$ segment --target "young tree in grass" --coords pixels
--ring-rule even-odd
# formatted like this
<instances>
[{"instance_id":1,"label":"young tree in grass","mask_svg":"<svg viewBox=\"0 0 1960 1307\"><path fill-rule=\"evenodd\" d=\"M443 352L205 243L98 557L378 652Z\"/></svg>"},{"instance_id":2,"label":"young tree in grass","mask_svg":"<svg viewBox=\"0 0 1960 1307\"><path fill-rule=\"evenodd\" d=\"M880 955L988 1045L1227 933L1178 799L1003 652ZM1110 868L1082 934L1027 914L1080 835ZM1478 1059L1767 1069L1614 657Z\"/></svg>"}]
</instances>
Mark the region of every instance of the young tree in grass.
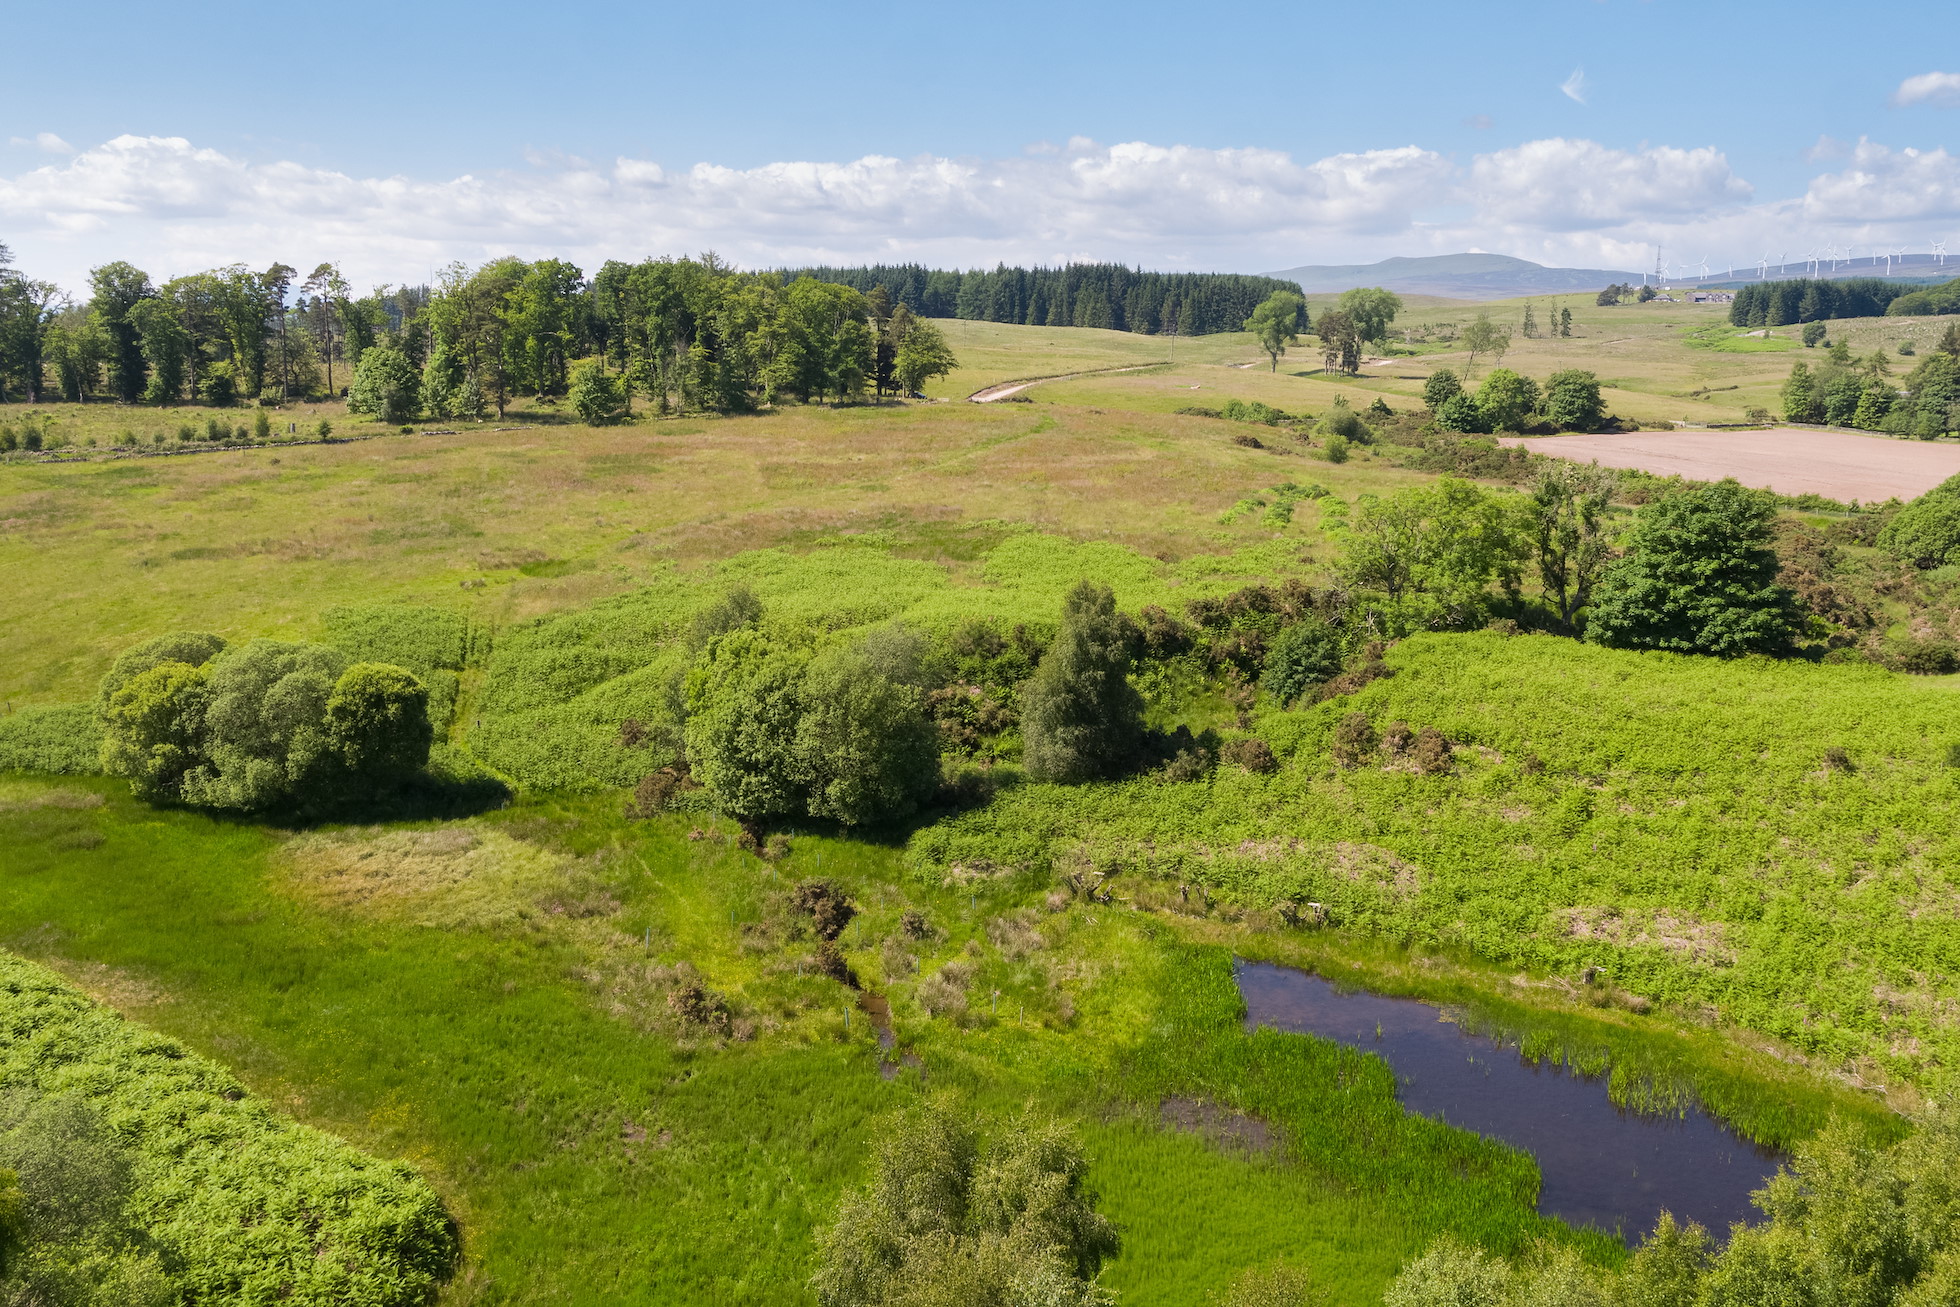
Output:
<instances>
[{"instance_id":1,"label":"young tree in grass","mask_svg":"<svg viewBox=\"0 0 1960 1307\"><path fill-rule=\"evenodd\" d=\"M834 819L846 825L874 824L909 816L933 791L939 782L939 730L926 714L920 690L889 675L874 649L861 647L827 652L812 663L803 692L805 708L797 729L796 746L809 815Z\"/></svg>"},{"instance_id":2,"label":"young tree in grass","mask_svg":"<svg viewBox=\"0 0 1960 1307\"><path fill-rule=\"evenodd\" d=\"M628 415L628 393L623 376L608 371L599 359L587 359L573 366L568 398L582 421L592 425L609 425Z\"/></svg>"},{"instance_id":3,"label":"young tree in grass","mask_svg":"<svg viewBox=\"0 0 1960 1307\"><path fill-rule=\"evenodd\" d=\"M1243 323L1243 329L1254 334L1261 346L1269 355L1272 370L1276 372L1278 360L1283 357L1288 346L1297 344L1306 317L1305 302L1301 296L1289 291L1276 291L1254 309L1253 314Z\"/></svg>"},{"instance_id":4,"label":"young tree in grass","mask_svg":"<svg viewBox=\"0 0 1960 1307\"><path fill-rule=\"evenodd\" d=\"M1338 309L1330 309L1321 314L1315 329L1321 341L1324 370L1352 375L1359 371L1362 338L1359 329L1350 315Z\"/></svg>"},{"instance_id":5,"label":"young tree in grass","mask_svg":"<svg viewBox=\"0 0 1960 1307\"><path fill-rule=\"evenodd\" d=\"M1545 596L1566 632L1577 634L1577 616L1586 605L1611 552L1606 530L1606 517L1614 485L1613 475L1594 466L1583 466L1560 460L1547 461L1533 481L1527 507L1531 547Z\"/></svg>"},{"instance_id":6,"label":"young tree in grass","mask_svg":"<svg viewBox=\"0 0 1960 1307\"><path fill-rule=\"evenodd\" d=\"M402 423L413 419L419 410L421 378L416 368L400 350L383 344L365 351L356 369L348 400L349 411L369 414L391 423Z\"/></svg>"},{"instance_id":7,"label":"young tree in grass","mask_svg":"<svg viewBox=\"0 0 1960 1307\"><path fill-rule=\"evenodd\" d=\"M1793 593L1777 581L1780 564L1772 546L1776 513L1774 501L1765 493L1747 489L1730 480L1673 494L1644 508L1630 536L1626 554L1607 568L1595 590L1587 624L1587 639L1612 647L1665 650L1722 656L1786 652L1802 630L1802 617Z\"/></svg>"},{"instance_id":8,"label":"young tree in grass","mask_svg":"<svg viewBox=\"0 0 1960 1307\"><path fill-rule=\"evenodd\" d=\"M1340 671L1344 653L1339 631L1318 616L1308 615L1280 632L1268 649L1260 683L1283 704L1291 702L1311 687L1331 678Z\"/></svg>"},{"instance_id":9,"label":"young tree in grass","mask_svg":"<svg viewBox=\"0 0 1960 1307\"><path fill-rule=\"evenodd\" d=\"M1130 662L1127 635L1115 611L1113 591L1086 580L1078 583L1065 598L1060 629L1021 695L1024 756L1030 776L1037 780L1069 783L1113 776L1133 763L1141 735L1141 698L1128 681Z\"/></svg>"},{"instance_id":10,"label":"young tree in grass","mask_svg":"<svg viewBox=\"0 0 1960 1307\"><path fill-rule=\"evenodd\" d=\"M1499 362L1508 350L1511 338L1509 330L1492 322L1487 313L1480 313L1477 319L1463 329L1460 340L1469 355L1467 370L1473 371L1480 356Z\"/></svg>"},{"instance_id":11,"label":"young tree in grass","mask_svg":"<svg viewBox=\"0 0 1960 1307\"><path fill-rule=\"evenodd\" d=\"M894 365L894 376L905 395L921 393L925 383L932 378L946 375L959 366L942 331L931 321L912 319L897 344ZM906 312L902 304L892 318L896 324L899 312Z\"/></svg>"},{"instance_id":12,"label":"young tree in grass","mask_svg":"<svg viewBox=\"0 0 1960 1307\"><path fill-rule=\"evenodd\" d=\"M326 746L343 773L341 780L350 797L359 797L395 785L418 773L427 763L434 735L428 712L428 690L418 678L400 666L368 662L351 665L339 675L325 704L323 719Z\"/></svg>"},{"instance_id":13,"label":"young tree in grass","mask_svg":"<svg viewBox=\"0 0 1960 1307\"><path fill-rule=\"evenodd\" d=\"M686 749L694 777L725 812L751 822L804 814L807 804L806 770L797 748L799 728L806 709L805 674L809 659L808 652L780 645L753 628L739 628L714 639L696 659L686 678Z\"/></svg>"}]
</instances>

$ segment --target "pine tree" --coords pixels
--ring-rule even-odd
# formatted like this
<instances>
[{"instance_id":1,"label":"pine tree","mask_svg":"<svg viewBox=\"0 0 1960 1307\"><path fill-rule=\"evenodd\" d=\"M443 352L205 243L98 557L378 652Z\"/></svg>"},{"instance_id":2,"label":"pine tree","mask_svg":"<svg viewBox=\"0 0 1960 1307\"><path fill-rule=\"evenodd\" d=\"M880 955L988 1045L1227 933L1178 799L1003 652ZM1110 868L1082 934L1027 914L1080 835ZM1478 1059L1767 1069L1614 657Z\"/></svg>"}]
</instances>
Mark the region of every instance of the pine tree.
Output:
<instances>
[{"instance_id":1,"label":"pine tree","mask_svg":"<svg viewBox=\"0 0 1960 1307\"><path fill-rule=\"evenodd\" d=\"M1130 658L1126 634L1115 610L1113 592L1107 587L1083 580L1065 598L1061 627L1022 695L1024 756L1029 775L1035 780L1069 783L1113 776L1132 764L1141 734L1141 698L1128 681Z\"/></svg>"}]
</instances>

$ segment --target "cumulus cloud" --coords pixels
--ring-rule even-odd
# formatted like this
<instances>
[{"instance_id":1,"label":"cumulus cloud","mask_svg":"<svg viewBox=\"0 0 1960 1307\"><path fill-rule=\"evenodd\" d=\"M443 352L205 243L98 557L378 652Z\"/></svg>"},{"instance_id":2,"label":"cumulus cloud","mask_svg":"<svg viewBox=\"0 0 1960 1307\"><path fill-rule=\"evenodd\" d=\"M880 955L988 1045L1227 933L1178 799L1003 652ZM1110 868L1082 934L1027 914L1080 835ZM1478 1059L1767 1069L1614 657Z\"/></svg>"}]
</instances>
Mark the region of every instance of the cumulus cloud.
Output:
<instances>
[{"instance_id":1,"label":"cumulus cloud","mask_svg":"<svg viewBox=\"0 0 1960 1307\"><path fill-rule=\"evenodd\" d=\"M1612 149L1589 140L1550 138L1477 156L1471 166L1466 191L1481 216L1489 221L1560 231L1611 228L1642 220L1674 221L1688 215L1703 215L1748 200L1752 187L1734 173L1724 153L1712 147L1688 149L1657 147L1633 151Z\"/></svg>"},{"instance_id":2,"label":"cumulus cloud","mask_svg":"<svg viewBox=\"0 0 1960 1307\"><path fill-rule=\"evenodd\" d=\"M780 162L743 170L705 163L681 171L629 158L598 166L572 157L541 158L537 171L462 176L442 181L357 177L289 162L254 163L174 137L121 136L73 159L0 180L0 215L23 251L73 249L87 259L139 256L171 269L243 260L339 257L364 274L401 276L456 259L553 253L584 260L714 248L744 265L907 258L969 263L1090 257L1214 267L1250 247L1290 248L1334 236L1401 231L1449 188L1454 167L1441 154L1411 146L1342 154L1302 163L1281 151L1074 141L1054 150L1011 159L869 156L846 162Z\"/></svg>"},{"instance_id":3,"label":"cumulus cloud","mask_svg":"<svg viewBox=\"0 0 1960 1307\"><path fill-rule=\"evenodd\" d=\"M1892 97L1894 104L1902 107L1921 104L1945 106L1960 106L1960 73L1940 72L1928 72L1903 79Z\"/></svg>"},{"instance_id":4,"label":"cumulus cloud","mask_svg":"<svg viewBox=\"0 0 1960 1307\"><path fill-rule=\"evenodd\" d=\"M1580 138L1535 140L1454 160L1414 144L1300 160L1280 150L1067 140L1007 158L889 157L675 168L640 159L595 160L535 150L531 168L444 178L366 177L285 161L252 161L174 137L126 136L0 179L0 235L32 274L80 288L90 266L124 257L162 277L228 264L339 262L356 283L420 281L445 264L508 255L565 257L590 270L604 260L714 250L743 267L909 260L947 267L1102 258L1156 267L1249 270L1479 248L1570 266L1637 268L1651 264L1653 244L1735 251L1752 261L1766 239L1797 247L1855 231L1859 241L1923 238L1934 220L1960 211L1960 169L1951 155L1861 142L1803 195L1760 202L1719 148L1614 148Z\"/></svg>"},{"instance_id":5,"label":"cumulus cloud","mask_svg":"<svg viewBox=\"0 0 1960 1307\"><path fill-rule=\"evenodd\" d=\"M1960 159L1941 148L1926 151L1910 148L1894 149L1862 139L1852 151L1846 169L1813 178L1803 199L1803 215L1810 221L1836 225L1910 222L1960 217Z\"/></svg>"}]
</instances>

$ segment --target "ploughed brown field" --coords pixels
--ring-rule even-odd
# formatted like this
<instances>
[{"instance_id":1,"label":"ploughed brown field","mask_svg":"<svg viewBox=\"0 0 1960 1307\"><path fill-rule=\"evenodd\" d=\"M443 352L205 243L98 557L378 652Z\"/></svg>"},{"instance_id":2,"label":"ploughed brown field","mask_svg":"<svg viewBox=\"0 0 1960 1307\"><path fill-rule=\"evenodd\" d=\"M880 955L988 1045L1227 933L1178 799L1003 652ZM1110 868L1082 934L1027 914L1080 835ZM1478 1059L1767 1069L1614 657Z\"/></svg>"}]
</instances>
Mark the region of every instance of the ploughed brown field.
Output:
<instances>
[{"instance_id":1,"label":"ploughed brown field","mask_svg":"<svg viewBox=\"0 0 1960 1307\"><path fill-rule=\"evenodd\" d=\"M1780 428L1767 430L1646 432L1530 438L1506 437L1501 442L1559 458L1707 481L1732 477L1743 484L1791 495L1813 493L1844 502L1914 498L1960 471L1960 445L1898 440L1880 436L1807 429Z\"/></svg>"}]
</instances>

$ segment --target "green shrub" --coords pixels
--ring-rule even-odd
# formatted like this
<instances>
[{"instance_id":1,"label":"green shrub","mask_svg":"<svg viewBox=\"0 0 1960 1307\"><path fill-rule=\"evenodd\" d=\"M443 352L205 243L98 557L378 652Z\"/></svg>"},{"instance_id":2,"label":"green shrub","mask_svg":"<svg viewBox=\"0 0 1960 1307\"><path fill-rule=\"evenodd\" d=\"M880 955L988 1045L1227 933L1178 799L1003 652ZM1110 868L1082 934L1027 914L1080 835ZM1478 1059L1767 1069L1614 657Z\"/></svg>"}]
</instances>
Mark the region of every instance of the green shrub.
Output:
<instances>
[{"instance_id":1,"label":"green shrub","mask_svg":"<svg viewBox=\"0 0 1960 1307\"><path fill-rule=\"evenodd\" d=\"M1814 348L1825 341L1828 329L1823 322L1812 322L1804 325L1801 332L1802 344L1807 348Z\"/></svg>"},{"instance_id":2,"label":"green shrub","mask_svg":"<svg viewBox=\"0 0 1960 1307\"><path fill-rule=\"evenodd\" d=\"M426 1302L456 1264L457 1239L435 1193L409 1166L364 1156L338 1139L280 1118L217 1065L98 1006L41 966L0 953L0 1079L31 1114L65 1100L94 1116L116 1148L92 1159L98 1220L114 1222L116 1187L127 1184L128 1200L186 1302L286 1302L301 1307L408 1307ZM70 1148L100 1148L100 1135L69 1125ZM21 1161L18 1124L9 1143ZM126 1179L116 1174L126 1157Z\"/></svg>"},{"instance_id":3,"label":"green shrub","mask_svg":"<svg viewBox=\"0 0 1960 1307\"><path fill-rule=\"evenodd\" d=\"M407 422L415 417L420 407L420 377L414 366L401 351L391 346L381 345L364 350L356 367L347 402L349 412L368 414L391 424Z\"/></svg>"},{"instance_id":4,"label":"green shrub","mask_svg":"<svg viewBox=\"0 0 1960 1307\"><path fill-rule=\"evenodd\" d=\"M809 814L851 825L878 823L910 815L936 788L939 778L939 738L937 726L925 715L922 694L903 672L880 655L887 649L874 641L854 648L829 651L810 667L804 692L806 707L797 731L797 752L807 787Z\"/></svg>"},{"instance_id":5,"label":"green shrub","mask_svg":"<svg viewBox=\"0 0 1960 1307\"><path fill-rule=\"evenodd\" d=\"M1552 374L1546 381L1543 402L1545 416L1563 431L1588 432L1594 430L1606 416L1599 380L1593 372L1576 369L1563 369Z\"/></svg>"},{"instance_id":6,"label":"green shrub","mask_svg":"<svg viewBox=\"0 0 1960 1307\"><path fill-rule=\"evenodd\" d=\"M1948 479L1906 505L1880 531L1877 538L1878 548L1900 560L1926 570L1960 559L1960 475Z\"/></svg>"},{"instance_id":7,"label":"green shrub","mask_svg":"<svg viewBox=\"0 0 1960 1307\"><path fill-rule=\"evenodd\" d=\"M1644 508L1628 540L1626 554L1604 570L1587 621L1587 638L1613 647L1655 649L1723 656L1786 651L1801 631L1801 615L1793 593L1777 581L1781 564L1772 546L1777 508L1769 495L1727 481L1675 493Z\"/></svg>"},{"instance_id":8,"label":"green shrub","mask_svg":"<svg viewBox=\"0 0 1960 1307\"><path fill-rule=\"evenodd\" d=\"M1021 711L1025 759L1030 777L1043 781L1076 782L1115 775L1134 763L1141 734L1141 700L1128 680L1130 662L1126 634L1116 615L1113 591L1084 580L1065 598L1060 629L1022 695Z\"/></svg>"},{"instance_id":9,"label":"green shrub","mask_svg":"<svg viewBox=\"0 0 1960 1307\"><path fill-rule=\"evenodd\" d=\"M585 360L572 369L568 398L581 420L591 425L607 425L618 421L628 415L629 394L623 376L608 371L600 360Z\"/></svg>"},{"instance_id":10,"label":"green shrub","mask_svg":"<svg viewBox=\"0 0 1960 1307\"><path fill-rule=\"evenodd\" d=\"M0 771L28 771L65 774L90 774L100 772L101 729L93 707L87 703L27 707L0 718Z\"/></svg>"},{"instance_id":11,"label":"green shrub","mask_svg":"<svg viewBox=\"0 0 1960 1307\"><path fill-rule=\"evenodd\" d=\"M821 1238L812 1286L822 1307L872 1307L916 1303L1037 1303L1047 1307L1095 1307L1115 1300L1094 1283L1103 1261L1120 1251L1116 1228L1096 1210L1096 1194L1086 1185L1087 1162L1074 1138L1058 1124L1021 1119L986 1145L949 1107L936 1105L908 1112L886 1130L872 1180L863 1189L843 1195L835 1223Z\"/></svg>"},{"instance_id":12,"label":"green shrub","mask_svg":"<svg viewBox=\"0 0 1960 1307\"><path fill-rule=\"evenodd\" d=\"M1310 616L1282 630L1268 648L1261 684L1282 703L1290 703L1309 688L1339 674L1344 653L1341 633L1319 617Z\"/></svg>"},{"instance_id":13,"label":"green shrub","mask_svg":"<svg viewBox=\"0 0 1960 1307\"><path fill-rule=\"evenodd\" d=\"M1434 409L1436 425L1443 430L1464 433L1485 433L1490 431L1483 412L1473 396L1458 391L1449 395Z\"/></svg>"},{"instance_id":14,"label":"green shrub","mask_svg":"<svg viewBox=\"0 0 1960 1307\"><path fill-rule=\"evenodd\" d=\"M244 811L289 806L310 809L369 794L396 783L426 763L430 736L426 689L405 669L364 662L350 668L345 653L331 647L260 640L227 650L215 636L185 633L154 639L121 655L103 682L97 701L103 770L129 778L138 797Z\"/></svg>"},{"instance_id":15,"label":"green shrub","mask_svg":"<svg viewBox=\"0 0 1960 1307\"><path fill-rule=\"evenodd\" d=\"M808 651L775 643L758 632L744 628L716 638L688 671L686 743L693 774L723 811L752 822L804 813L807 793L797 748L798 732L806 707L804 682Z\"/></svg>"},{"instance_id":16,"label":"green shrub","mask_svg":"<svg viewBox=\"0 0 1960 1307\"><path fill-rule=\"evenodd\" d=\"M1482 430L1488 432L1513 432L1522 430L1541 403L1538 386L1530 379L1511 369L1499 367L1487 374L1476 393L1476 403L1484 424Z\"/></svg>"}]
</instances>

